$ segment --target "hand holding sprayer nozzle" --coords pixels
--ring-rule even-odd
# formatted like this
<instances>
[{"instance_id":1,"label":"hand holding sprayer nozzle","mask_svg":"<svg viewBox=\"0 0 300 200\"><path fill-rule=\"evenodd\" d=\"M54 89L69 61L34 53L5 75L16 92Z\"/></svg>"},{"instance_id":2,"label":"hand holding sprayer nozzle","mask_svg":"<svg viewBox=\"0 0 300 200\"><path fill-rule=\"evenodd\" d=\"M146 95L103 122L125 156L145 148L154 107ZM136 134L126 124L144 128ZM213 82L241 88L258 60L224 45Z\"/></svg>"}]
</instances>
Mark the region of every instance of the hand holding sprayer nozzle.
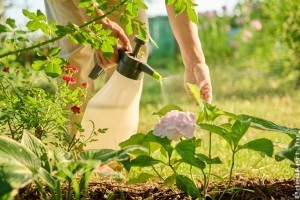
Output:
<instances>
[{"instance_id":1,"label":"hand holding sprayer nozzle","mask_svg":"<svg viewBox=\"0 0 300 200\"><path fill-rule=\"evenodd\" d=\"M159 81L162 79L161 75L153 69L149 65L138 58L138 56L140 49L146 42L138 37L139 36L134 36L134 41L136 44L133 51L131 52L125 52L124 50L120 50L118 51L120 59L118 64L117 71L124 76L131 79L137 80L141 78L141 72L144 72ZM100 66L96 65L95 66L89 75L90 78L95 79L100 75L103 71Z\"/></svg>"}]
</instances>

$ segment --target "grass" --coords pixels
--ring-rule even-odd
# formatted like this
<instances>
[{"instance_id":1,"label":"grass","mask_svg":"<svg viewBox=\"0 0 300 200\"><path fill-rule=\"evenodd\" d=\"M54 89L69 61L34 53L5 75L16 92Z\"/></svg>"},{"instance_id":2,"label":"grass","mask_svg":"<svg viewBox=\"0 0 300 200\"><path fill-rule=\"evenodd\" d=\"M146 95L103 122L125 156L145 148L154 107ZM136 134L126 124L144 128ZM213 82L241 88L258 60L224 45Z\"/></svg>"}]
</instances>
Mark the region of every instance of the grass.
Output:
<instances>
[{"instance_id":1,"label":"grass","mask_svg":"<svg viewBox=\"0 0 300 200\"><path fill-rule=\"evenodd\" d=\"M300 108L298 105L300 98L299 92L294 90L293 86L289 80L272 76L258 70L255 70L222 66L218 66L210 71L213 85L213 90L214 97L213 104L224 110L238 114L247 114L252 115L266 119L278 124L290 127L300 127L299 117L300 115ZM139 132L145 133L152 129L159 119L151 114L167 104L172 103L178 105L187 111L197 112L197 107L194 102L185 92L183 88L182 72L173 72L172 75L164 79L161 86L151 79L146 77L141 102ZM242 150L237 153L234 173L246 177L275 178L295 178L294 170L290 166L291 162L285 160L277 163L274 158L263 157L257 152ZM231 155L227 143L214 134L213 136L213 156L219 156L224 163L212 166L212 173L216 174L224 178L228 178ZM280 150L289 143L291 139L287 135L279 133L262 131L251 129L242 140L241 144L256 138L267 138L273 140L275 147L275 153ZM202 140L202 147L200 151L207 154L208 150L208 133L200 130L197 133ZM184 166L179 169L183 174L190 169ZM193 176L201 176L197 170ZM170 174L170 171L164 170L165 175ZM128 175L135 176L135 170Z\"/></svg>"}]
</instances>

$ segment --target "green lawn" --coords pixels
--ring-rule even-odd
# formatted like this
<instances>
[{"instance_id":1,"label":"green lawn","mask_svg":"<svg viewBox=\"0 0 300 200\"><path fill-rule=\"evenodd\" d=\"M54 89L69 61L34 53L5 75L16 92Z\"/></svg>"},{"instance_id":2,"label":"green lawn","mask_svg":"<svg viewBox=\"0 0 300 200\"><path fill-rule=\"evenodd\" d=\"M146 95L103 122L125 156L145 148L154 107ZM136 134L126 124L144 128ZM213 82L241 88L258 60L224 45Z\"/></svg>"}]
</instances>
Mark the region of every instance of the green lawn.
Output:
<instances>
[{"instance_id":1,"label":"green lawn","mask_svg":"<svg viewBox=\"0 0 300 200\"><path fill-rule=\"evenodd\" d=\"M213 104L224 110L238 114L248 114L263 118L288 127L300 127L300 123L299 119L300 113L300 107L296 105L300 102L300 96L298 91L295 91L289 81L281 78L271 77L261 72L248 69L235 69L222 66L219 66L211 70L214 97ZM197 105L186 95L182 85L182 72L176 72L167 77L163 80L162 87L156 82L147 77L145 80L144 89L141 102L139 132L145 133L152 129L154 125L158 121L158 117L150 115L168 103L176 104L188 111L197 112ZM291 161L276 162L274 158L263 157L257 152L242 150L236 156L236 163L234 172L246 177L277 178L294 178L294 169L290 168ZM219 175L224 178L228 177L230 164L229 159L231 156L227 143L222 140L213 134L213 156L219 156L224 164L214 166L212 172ZM251 129L242 140L241 144L255 138L259 138L264 137L272 140L275 145L275 153L290 142L290 137L284 134L272 132L268 132ZM202 140L203 138L201 152L207 153L208 149L208 133L200 130L197 133ZM188 171L184 166L179 170ZM196 172L196 176L201 174ZM135 173L131 173L133 177ZM169 173L169 170L164 173Z\"/></svg>"}]
</instances>

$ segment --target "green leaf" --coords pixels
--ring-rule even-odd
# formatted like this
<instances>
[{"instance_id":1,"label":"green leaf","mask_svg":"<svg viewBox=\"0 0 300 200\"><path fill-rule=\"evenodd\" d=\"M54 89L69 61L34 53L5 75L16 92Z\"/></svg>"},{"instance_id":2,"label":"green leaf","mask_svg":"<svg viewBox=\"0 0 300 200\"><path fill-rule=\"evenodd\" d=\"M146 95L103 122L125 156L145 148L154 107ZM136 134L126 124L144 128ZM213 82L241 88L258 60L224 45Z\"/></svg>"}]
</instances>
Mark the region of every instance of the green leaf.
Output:
<instances>
[{"instance_id":1,"label":"green leaf","mask_svg":"<svg viewBox=\"0 0 300 200\"><path fill-rule=\"evenodd\" d=\"M131 18L134 18L138 16L138 7L132 2L128 2L126 6L126 13L129 14Z\"/></svg>"},{"instance_id":2,"label":"green leaf","mask_svg":"<svg viewBox=\"0 0 300 200\"><path fill-rule=\"evenodd\" d=\"M55 78L62 74L62 70L60 66L54 63L48 63L46 66L45 71L46 75L51 77L54 78Z\"/></svg>"},{"instance_id":3,"label":"green leaf","mask_svg":"<svg viewBox=\"0 0 300 200\"><path fill-rule=\"evenodd\" d=\"M186 161L193 160L195 157L195 148L194 143L190 140L184 140L180 142L175 146L175 149L181 157L184 160L188 160Z\"/></svg>"},{"instance_id":4,"label":"green leaf","mask_svg":"<svg viewBox=\"0 0 300 200\"><path fill-rule=\"evenodd\" d=\"M107 41L104 41L101 46L101 49L105 56L109 57L110 56L114 53L114 49L111 44Z\"/></svg>"},{"instance_id":5,"label":"green leaf","mask_svg":"<svg viewBox=\"0 0 300 200\"><path fill-rule=\"evenodd\" d=\"M133 184L145 182L149 180L150 178L154 177L153 175L146 173L140 173L138 177L129 179L126 183L127 184Z\"/></svg>"},{"instance_id":6,"label":"green leaf","mask_svg":"<svg viewBox=\"0 0 300 200\"><path fill-rule=\"evenodd\" d=\"M42 51L38 51L36 52L38 56L41 56L39 57L45 56L43 52Z\"/></svg>"},{"instance_id":7,"label":"green leaf","mask_svg":"<svg viewBox=\"0 0 300 200\"><path fill-rule=\"evenodd\" d=\"M182 191L187 193L187 195L195 197L200 197L200 193L199 190L195 184L191 179L186 176L181 175L177 175L179 176L176 176L176 182L177 188L181 190Z\"/></svg>"},{"instance_id":8,"label":"green leaf","mask_svg":"<svg viewBox=\"0 0 300 200\"><path fill-rule=\"evenodd\" d=\"M60 52L61 48L59 47L56 47L49 49L48 54L50 56L55 56Z\"/></svg>"},{"instance_id":9,"label":"green leaf","mask_svg":"<svg viewBox=\"0 0 300 200\"><path fill-rule=\"evenodd\" d=\"M78 5L79 8L83 8L88 7L91 5L91 0L80 0L79 4Z\"/></svg>"},{"instance_id":10,"label":"green leaf","mask_svg":"<svg viewBox=\"0 0 300 200\"><path fill-rule=\"evenodd\" d=\"M4 25L0 24L0 33L9 32L10 32L10 29Z\"/></svg>"},{"instance_id":11,"label":"green leaf","mask_svg":"<svg viewBox=\"0 0 300 200\"><path fill-rule=\"evenodd\" d=\"M34 12L30 12L24 9L22 9L22 11L23 15L30 19L37 19L37 17Z\"/></svg>"},{"instance_id":12,"label":"green leaf","mask_svg":"<svg viewBox=\"0 0 300 200\"><path fill-rule=\"evenodd\" d=\"M177 174L176 173L172 173L174 174L168 177L164 180L164 185L167 187L172 189L176 181Z\"/></svg>"},{"instance_id":13,"label":"green leaf","mask_svg":"<svg viewBox=\"0 0 300 200\"><path fill-rule=\"evenodd\" d=\"M245 120L251 119L251 127L258 129L264 130L271 131L279 132L287 134L292 138L294 139L298 134L299 136L299 128L290 128L283 126L278 125L270 121L260 118L248 115L242 114L238 116Z\"/></svg>"},{"instance_id":14,"label":"green leaf","mask_svg":"<svg viewBox=\"0 0 300 200\"><path fill-rule=\"evenodd\" d=\"M281 161L285 159L287 159L295 163L295 158L297 151L299 148L298 146L294 146L292 147L291 147L282 151L276 153L275 156L275 160L277 161Z\"/></svg>"},{"instance_id":15,"label":"green leaf","mask_svg":"<svg viewBox=\"0 0 300 200\"><path fill-rule=\"evenodd\" d=\"M29 42L29 40L27 38L23 37L19 37L16 39L20 42Z\"/></svg>"},{"instance_id":16,"label":"green leaf","mask_svg":"<svg viewBox=\"0 0 300 200\"><path fill-rule=\"evenodd\" d=\"M27 26L27 28L31 31L35 31L39 29L40 27L40 22L36 20L31 20L33 21L29 21L26 26Z\"/></svg>"},{"instance_id":17,"label":"green leaf","mask_svg":"<svg viewBox=\"0 0 300 200\"><path fill-rule=\"evenodd\" d=\"M171 5L175 3L175 0L165 0L165 4L167 5Z\"/></svg>"},{"instance_id":18,"label":"green leaf","mask_svg":"<svg viewBox=\"0 0 300 200\"><path fill-rule=\"evenodd\" d=\"M26 34L27 32L28 31L20 30L19 30L14 31L18 34Z\"/></svg>"},{"instance_id":19,"label":"green leaf","mask_svg":"<svg viewBox=\"0 0 300 200\"><path fill-rule=\"evenodd\" d=\"M18 189L25 186L37 178L39 169L41 165L40 159L32 152L28 148L17 142L12 139L2 136L0 136L0 174L1 180L8 182L14 189Z\"/></svg>"},{"instance_id":20,"label":"green leaf","mask_svg":"<svg viewBox=\"0 0 300 200\"><path fill-rule=\"evenodd\" d=\"M149 166L153 166L161 162L161 161L155 159L147 155L141 155L135 158L136 159L131 160L130 164L131 168L133 166L145 167Z\"/></svg>"},{"instance_id":21,"label":"green leaf","mask_svg":"<svg viewBox=\"0 0 300 200\"><path fill-rule=\"evenodd\" d=\"M143 142L153 142L159 144L165 148L168 154L168 156L172 157L171 156L173 151L173 147L171 145L171 141L167 138L163 138L153 135L153 131L150 131L144 138Z\"/></svg>"},{"instance_id":22,"label":"green leaf","mask_svg":"<svg viewBox=\"0 0 300 200\"><path fill-rule=\"evenodd\" d=\"M148 8L148 7L145 3L141 2L139 5L140 8L147 10Z\"/></svg>"},{"instance_id":23,"label":"green leaf","mask_svg":"<svg viewBox=\"0 0 300 200\"><path fill-rule=\"evenodd\" d=\"M45 165L44 167L49 167L49 164L47 150L45 145L37 138L25 130L24 131L22 137L21 144L22 144L34 153Z\"/></svg>"},{"instance_id":24,"label":"green leaf","mask_svg":"<svg viewBox=\"0 0 300 200\"><path fill-rule=\"evenodd\" d=\"M184 162L188 164L192 165L200 169L204 169L205 167L205 163L201 160L195 157L195 148L194 144L192 140L184 140L180 142L175 146L175 148L176 150L181 157Z\"/></svg>"},{"instance_id":25,"label":"green leaf","mask_svg":"<svg viewBox=\"0 0 300 200\"><path fill-rule=\"evenodd\" d=\"M123 148L127 146L134 145L141 145L143 140L145 136L145 134L139 133L137 134L135 134L130 137L130 138L125 141L122 142L118 145L122 148Z\"/></svg>"},{"instance_id":26,"label":"green leaf","mask_svg":"<svg viewBox=\"0 0 300 200\"><path fill-rule=\"evenodd\" d=\"M6 159L10 159L10 163L14 163L17 165L27 167L35 171L36 170L40 167L41 167L41 163L39 158L32 152L26 147L19 143L9 138L4 137L0 135L0 159L4 160L0 160L0 164L6 161Z\"/></svg>"},{"instance_id":27,"label":"green leaf","mask_svg":"<svg viewBox=\"0 0 300 200\"><path fill-rule=\"evenodd\" d=\"M143 140L145 136L145 134L140 133L132 135L129 139L125 141L120 143L119 145L122 149L129 146L135 145L139 145L145 147L148 151L150 148L150 147L149 143L147 143L143 142ZM131 154L138 156L139 155L143 155L148 153L144 151L146 150L137 150L135 151L131 151Z\"/></svg>"},{"instance_id":28,"label":"green leaf","mask_svg":"<svg viewBox=\"0 0 300 200\"><path fill-rule=\"evenodd\" d=\"M189 19L193 22L198 25L198 16L196 10L189 6L187 6L187 12Z\"/></svg>"},{"instance_id":29,"label":"green leaf","mask_svg":"<svg viewBox=\"0 0 300 200\"><path fill-rule=\"evenodd\" d=\"M151 36L152 35L148 34L149 35L149 39L152 45L156 47L157 49L158 47L158 45L157 44Z\"/></svg>"},{"instance_id":30,"label":"green leaf","mask_svg":"<svg viewBox=\"0 0 300 200\"><path fill-rule=\"evenodd\" d=\"M73 159L72 155L70 153L58 148L54 148L53 150L53 154L55 159L58 163L67 163L72 161Z\"/></svg>"},{"instance_id":31,"label":"green leaf","mask_svg":"<svg viewBox=\"0 0 300 200\"><path fill-rule=\"evenodd\" d=\"M198 86L194 84L187 83L188 87L189 87L190 91L195 98L198 104L201 105L203 101L201 98L200 94L200 90Z\"/></svg>"},{"instance_id":32,"label":"green leaf","mask_svg":"<svg viewBox=\"0 0 300 200\"><path fill-rule=\"evenodd\" d=\"M134 30L134 25L130 19L126 25L126 31L128 35L129 35L133 34Z\"/></svg>"},{"instance_id":33,"label":"green leaf","mask_svg":"<svg viewBox=\"0 0 300 200\"><path fill-rule=\"evenodd\" d=\"M151 115L159 115L157 116L161 117L165 115L169 112L173 110L183 111L182 108L181 108L178 106L174 104L169 104L171 105L168 105L164 107L157 112L155 112Z\"/></svg>"},{"instance_id":34,"label":"green leaf","mask_svg":"<svg viewBox=\"0 0 300 200\"><path fill-rule=\"evenodd\" d=\"M95 7L93 6L86 9L86 15L89 16L93 16L95 13Z\"/></svg>"},{"instance_id":35,"label":"green leaf","mask_svg":"<svg viewBox=\"0 0 300 200\"><path fill-rule=\"evenodd\" d=\"M47 61L45 60L37 60L35 61L34 61L32 65L32 69L37 70L35 71L39 71L45 68L47 63Z\"/></svg>"},{"instance_id":36,"label":"green leaf","mask_svg":"<svg viewBox=\"0 0 300 200\"><path fill-rule=\"evenodd\" d=\"M12 187L8 182L4 182L3 180L0 180L0 200L10 200L14 199L14 197L18 194L18 190L17 190L13 188ZM1 176L1 171L0 174Z\"/></svg>"},{"instance_id":37,"label":"green leaf","mask_svg":"<svg viewBox=\"0 0 300 200\"><path fill-rule=\"evenodd\" d=\"M274 149L274 146L271 140L263 138L259 139L253 140L241 146L240 149L248 149L261 152L265 154L270 157L272 157Z\"/></svg>"},{"instance_id":38,"label":"green leaf","mask_svg":"<svg viewBox=\"0 0 300 200\"><path fill-rule=\"evenodd\" d=\"M17 165L12 161L10 164L8 161L4 163L2 161L0 164L0 176L2 180L10 184L10 186L14 189L19 189L24 187L30 183L37 178L37 173L32 171L24 166Z\"/></svg>"},{"instance_id":39,"label":"green leaf","mask_svg":"<svg viewBox=\"0 0 300 200\"><path fill-rule=\"evenodd\" d=\"M136 146L132 145L134 146L129 146L124 148L120 150L102 149L90 149L83 152L80 152L78 155L81 159L86 160L94 160L101 161L103 165L112 161L121 161L126 160L130 157L127 154L134 151L138 150L143 151L149 151L145 148L140 146Z\"/></svg>"},{"instance_id":40,"label":"green leaf","mask_svg":"<svg viewBox=\"0 0 300 200\"><path fill-rule=\"evenodd\" d=\"M200 159L201 160L202 160L208 164L220 164L222 163L219 157L211 158L210 158L207 156L203 154L199 153L200 154L196 154L196 157Z\"/></svg>"},{"instance_id":41,"label":"green leaf","mask_svg":"<svg viewBox=\"0 0 300 200\"><path fill-rule=\"evenodd\" d=\"M232 128L232 132L230 132L231 137L234 145L236 147L241 139L245 134L249 128L251 123L251 119L247 119L249 120L238 120L233 124Z\"/></svg>"},{"instance_id":42,"label":"green leaf","mask_svg":"<svg viewBox=\"0 0 300 200\"><path fill-rule=\"evenodd\" d=\"M181 14L185 9L186 8L186 4L184 0L177 0L174 7L174 10L177 15Z\"/></svg>"},{"instance_id":43,"label":"green leaf","mask_svg":"<svg viewBox=\"0 0 300 200\"><path fill-rule=\"evenodd\" d=\"M145 41L147 40L147 32L145 28L146 27L144 27L141 25L139 25L138 28L138 33L140 38Z\"/></svg>"},{"instance_id":44,"label":"green leaf","mask_svg":"<svg viewBox=\"0 0 300 200\"><path fill-rule=\"evenodd\" d=\"M62 65L66 65L69 63L67 61L61 58L57 57L53 57L51 60L51 62L52 62L57 65L64 66Z\"/></svg>"},{"instance_id":45,"label":"green leaf","mask_svg":"<svg viewBox=\"0 0 300 200\"><path fill-rule=\"evenodd\" d=\"M132 15L133 11L133 3L132 2L128 2L126 8L126 12L127 10L129 14Z\"/></svg>"},{"instance_id":46,"label":"green leaf","mask_svg":"<svg viewBox=\"0 0 300 200\"><path fill-rule=\"evenodd\" d=\"M120 24L126 24L127 20L128 19L124 16L121 16L120 20Z\"/></svg>"},{"instance_id":47,"label":"green leaf","mask_svg":"<svg viewBox=\"0 0 300 200\"><path fill-rule=\"evenodd\" d=\"M42 181L48 185L51 189L55 190L56 188L56 181L50 173L43 168L39 168L38 175L39 173L39 179L40 177Z\"/></svg>"},{"instance_id":48,"label":"green leaf","mask_svg":"<svg viewBox=\"0 0 300 200\"><path fill-rule=\"evenodd\" d=\"M38 9L37 12L37 14L36 14L39 20L46 22L47 20L46 16L41 12L42 11Z\"/></svg>"},{"instance_id":49,"label":"green leaf","mask_svg":"<svg viewBox=\"0 0 300 200\"><path fill-rule=\"evenodd\" d=\"M199 123L201 124L197 124L199 125L201 129L209 131L216 134L220 136L224 139L226 140L229 145L232 145L232 141L230 136L226 130L226 129L223 128L219 126L211 124Z\"/></svg>"},{"instance_id":50,"label":"green leaf","mask_svg":"<svg viewBox=\"0 0 300 200\"><path fill-rule=\"evenodd\" d=\"M15 20L11 18L7 18L6 23L7 24L12 28L16 28Z\"/></svg>"}]
</instances>

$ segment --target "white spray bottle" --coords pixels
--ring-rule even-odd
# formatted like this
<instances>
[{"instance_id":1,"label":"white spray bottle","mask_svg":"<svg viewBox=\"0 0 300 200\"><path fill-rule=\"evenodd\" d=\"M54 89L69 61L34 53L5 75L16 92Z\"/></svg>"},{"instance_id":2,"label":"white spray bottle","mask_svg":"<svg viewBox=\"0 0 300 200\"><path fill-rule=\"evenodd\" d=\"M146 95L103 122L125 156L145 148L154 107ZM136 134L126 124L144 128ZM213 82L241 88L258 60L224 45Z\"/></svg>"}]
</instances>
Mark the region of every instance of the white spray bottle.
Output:
<instances>
[{"instance_id":1,"label":"white spray bottle","mask_svg":"<svg viewBox=\"0 0 300 200\"><path fill-rule=\"evenodd\" d=\"M142 89L142 83L143 71L159 81L161 80L161 76L146 63L142 62L138 57L138 54L141 47L146 42L135 36L134 40L137 44L132 52L119 52L120 60L117 69L105 85L90 100L87 105L87 107L82 120L82 127L85 129L84 134L85 138L90 137L93 127L91 121L94 121L94 130L106 128L108 129L104 134L100 134L93 138L98 140L87 144L86 149L119 149L119 143L124 141L137 132L139 117L139 106ZM101 68L96 65L88 77L94 79L98 77L101 72Z\"/></svg>"}]
</instances>

